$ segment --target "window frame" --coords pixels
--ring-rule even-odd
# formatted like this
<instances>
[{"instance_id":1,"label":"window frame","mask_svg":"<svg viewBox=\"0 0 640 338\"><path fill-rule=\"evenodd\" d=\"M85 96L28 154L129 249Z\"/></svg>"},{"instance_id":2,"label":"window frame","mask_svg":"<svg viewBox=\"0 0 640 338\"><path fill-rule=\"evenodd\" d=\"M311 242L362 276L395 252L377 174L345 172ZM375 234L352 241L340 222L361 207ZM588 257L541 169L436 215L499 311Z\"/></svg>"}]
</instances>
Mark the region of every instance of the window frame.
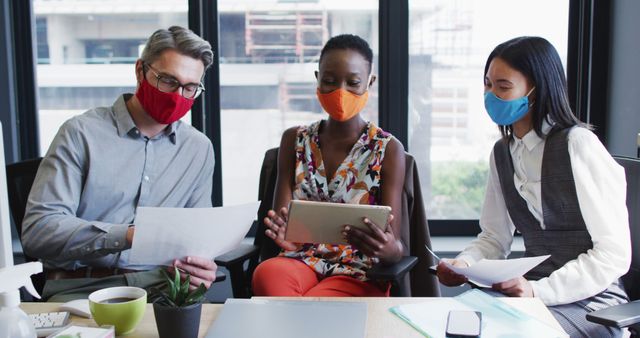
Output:
<instances>
[{"instance_id":1,"label":"window frame","mask_svg":"<svg viewBox=\"0 0 640 338\"><path fill-rule=\"evenodd\" d=\"M4 130L12 129L8 132L17 136L11 140L18 143L11 146L17 150L17 156L11 159L5 158L7 164L17 161L32 158L39 156L40 151L39 146L38 111L37 104L37 86L35 78L36 61L35 56L36 51L35 36L35 19L32 1L10 1L8 7L11 14L10 20L12 39L8 43L5 50L14 51L13 60L9 65L14 70L13 87L14 97L11 98L15 104L9 120L13 120L15 124L8 124L3 117Z\"/></svg>"},{"instance_id":2,"label":"window frame","mask_svg":"<svg viewBox=\"0 0 640 338\"><path fill-rule=\"evenodd\" d=\"M188 14L189 28L206 40L211 42L214 55L213 62L208 70L203 82L206 89L199 100L195 101L192 107L192 125L206 135L213 143L215 163L212 194L212 200L213 206L221 206L223 201L222 159L221 148L221 120L219 62L220 51L219 46L219 27L218 0L188 0Z\"/></svg>"},{"instance_id":3,"label":"window frame","mask_svg":"<svg viewBox=\"0 0 640 338\"><path fill-rule=\"evenodd\" d=\"M7 89L0 93L0 101L9 103L0 114L5 133L5 157L7 164L39 156L38 114L37 103L37 85L35 79L35 18L33 12L33 0L27 1L1 1L3 24L10 28L5 39L0 39L0 47L8 53L0 60L9 71L6 83ZM571 103L578 117L587 122L599 126L595 131L606 146L607 95L609 64L609 53L596 53L610 48L611 17L611 5L609 1L581 0L570 0L569 11L567 77ZM409 70L408 37L409 0L386 1L379 0L379 124L398 138L408 152L408 92L408 74ZM222 205L221 111L220 106L219 51L219 21L217 0L188 0L189 28L213 44L214 61L205 79L206 90L201 99L196 101L192 110L192 124L213 142L216 164L213 184L212 202L217 206ZM462 220L429 220L432 236L469 236L479 233L478 219ZM592 93L604 93L601 95L589 95Z\"/></svg>"}]
</instances>

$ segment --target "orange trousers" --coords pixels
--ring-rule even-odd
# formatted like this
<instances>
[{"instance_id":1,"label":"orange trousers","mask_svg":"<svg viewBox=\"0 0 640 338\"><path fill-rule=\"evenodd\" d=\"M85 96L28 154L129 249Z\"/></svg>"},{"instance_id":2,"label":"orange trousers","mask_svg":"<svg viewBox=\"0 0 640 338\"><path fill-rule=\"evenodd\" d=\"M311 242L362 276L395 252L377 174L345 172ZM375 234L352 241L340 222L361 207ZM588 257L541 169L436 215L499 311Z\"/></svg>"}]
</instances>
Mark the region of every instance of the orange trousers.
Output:
<instances>
[{"instance_id":1,"label":"orange trousers","mask_svg":"<svg viewBox=\"0 0 640 338\"><path fill-rule=\"evenodd\" d=\"M317 273L303 262L295 259L283 257L277 257L266 260L258 265L253 275L252 284L254 296L294 296L317 297L382 297L389 296L390 285L381 286L372 282L363 282L352 277L343 275L331 276L321 279Z\"/></svg>"}]
</instances>

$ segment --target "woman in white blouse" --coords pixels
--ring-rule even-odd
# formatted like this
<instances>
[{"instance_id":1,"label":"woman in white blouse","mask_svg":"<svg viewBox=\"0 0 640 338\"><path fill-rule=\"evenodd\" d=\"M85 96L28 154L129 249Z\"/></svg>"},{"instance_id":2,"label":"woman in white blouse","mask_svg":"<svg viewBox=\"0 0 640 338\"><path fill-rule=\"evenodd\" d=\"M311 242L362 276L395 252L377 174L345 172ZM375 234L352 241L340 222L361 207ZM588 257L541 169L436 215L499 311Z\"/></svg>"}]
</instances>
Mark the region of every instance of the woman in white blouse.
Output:
<instances>
[{"instance_id":1,"label":"woman in white blouse","mask_svg":"<svg viewBox=\"0 0 640 338\"><path fill-rule=\"evenodd\" d=\"M628 301L618 279L628 271L631 259L631 248L626 203L626 182L623 168L616 163L588 126L577 119L570 109L564 72L558 53L547 40L537 37L519 37L498 45L490 55L485 66L485 108L494 122L499 125L503 138L497 142L491 154L489 179L480 221L481 233L457 258L450 261L455 266L468 266L483 258L502 259L508 257L515 230L523 235L526 256L551 255L547 260L524 276L492 285L492 289L507 296L540 298L571 337L598 337L619 336L621 331L586 322L585 313ZM463 284L467 280L440 263L437 276L444 285L452 286Z\"/></svg>"}]
</instances>

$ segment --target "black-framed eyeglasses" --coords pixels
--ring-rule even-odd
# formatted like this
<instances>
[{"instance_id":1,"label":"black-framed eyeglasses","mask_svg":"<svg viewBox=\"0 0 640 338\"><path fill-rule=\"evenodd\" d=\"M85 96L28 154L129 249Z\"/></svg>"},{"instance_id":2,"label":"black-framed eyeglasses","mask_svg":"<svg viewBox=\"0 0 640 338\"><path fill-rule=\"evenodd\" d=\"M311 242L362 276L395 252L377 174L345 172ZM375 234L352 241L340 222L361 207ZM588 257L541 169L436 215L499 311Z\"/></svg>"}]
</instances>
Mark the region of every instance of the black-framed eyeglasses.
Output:
<instances>
[{"instance_id":1,"label":"black-framed eyeglasses","mask_svg":"<svg viewBox=\"0 0 640 338\"><path fill-rule=\"evenodd\" d=\"M175 92L178 88L182 88L180 92L182 96L188 99L192 100L198 97L205 89L202 83L196 84L182 84L174 78L170 76L166 75L159 74L152 66L148 64L144 64L144 66L148 67L156 78L157 79L156 88L162 92Z\"/></svg>"}]
</instances>

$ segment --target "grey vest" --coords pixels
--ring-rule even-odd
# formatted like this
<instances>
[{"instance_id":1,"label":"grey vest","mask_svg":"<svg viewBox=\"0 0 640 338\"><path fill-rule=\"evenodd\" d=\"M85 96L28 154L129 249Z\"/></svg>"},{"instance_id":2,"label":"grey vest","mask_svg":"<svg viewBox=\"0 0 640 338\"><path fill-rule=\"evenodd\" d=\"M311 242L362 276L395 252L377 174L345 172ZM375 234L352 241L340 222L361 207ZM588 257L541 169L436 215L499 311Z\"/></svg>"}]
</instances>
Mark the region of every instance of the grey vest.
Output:
<instances>
[{"instance_id":1,"label":"grey vest","mask_svg":"<svg viewBox=\"0 0 640 338\"><path fill-rule=\"evenodd\" d=\"M515 188L513 163L508 143L503 140L497 142L494 147L495 162L503 194L509 214L516 228L522 235L524 240L526 257L550 254L552 256L525 275L526 279L535 280L549 276L552 272L558 269L581 254L592 248L593 244L581 214L575 187L568 150L567 136L570 129L558 130L554 128L547 136L542 160L541 187L543 216L546 229L542 229L539 222L530 212L525 201Z\"/></svg>"},{"instance_id":2,"label":"grey vest","mask_svg":"<svg viewBox=\"0 0 640 338\"><path fill-rule=\"evenodd\" d=\"M548 276L553 272L593 247L592 240L584 222L577 197L568 148L567 138L571 128L561 129L554 127L546 137L541 168L541 192L542 210L545 228L541 228L539 222L530 212L525 201L517 191L514 182L514 168L508 142L500 140L494 145L494 157L502 191L508 212L516 228L523 236L525 247L525 257L551 254L551 257L527 273L524 277L530 280L537 280ZM601 306L615 305L626 301L626 295L616 279L604 292L590 298L592 311Z\"/></svg>"}]
</instances>

